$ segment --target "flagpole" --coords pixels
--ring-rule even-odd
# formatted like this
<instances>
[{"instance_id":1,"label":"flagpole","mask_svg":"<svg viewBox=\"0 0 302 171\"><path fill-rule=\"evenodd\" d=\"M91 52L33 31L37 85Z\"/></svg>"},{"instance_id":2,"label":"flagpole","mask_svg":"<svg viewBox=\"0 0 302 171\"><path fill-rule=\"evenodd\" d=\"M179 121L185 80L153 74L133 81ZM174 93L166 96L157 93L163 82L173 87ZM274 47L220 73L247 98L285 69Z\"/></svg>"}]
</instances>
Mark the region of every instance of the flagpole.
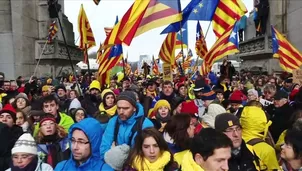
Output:
<instances>
[{"instance_id":1,"label":"flagpole","mask_svg":"<svg viewBox=\"0 0 302 171\"><path fill-rule=\"evenodd\" d=\"M180 22L180 29L181 43L181 50L183 55L182 56L182 61L184 65L185 58L184 57L183 44L183 39L182 28L182 24L180 20L179 24Z\"/></svg>"},{"instance_id":2,"label":"flagpole","mask_svg":"<svg viewBox=\"0 0 302 171\"><path fill-rule=\"evenodd\" d=\"M124 77L126 76L125 65L125 63L124 54L122 58L123 65L123 69Z\"/></svg>"},{"instance_id":3,"label":"flagpole","mask_svg":"<svg viewBox=\"0 0 302 171\"><path fill-rule=\"evenodd\" d=\"M35 76L36 72L40 62L41 58L46 47L48 42L48 40L46 40L46 41L41 52L37 63L33 74L32 76Z\"/></svg>"},{"instance_id":4,"label":"flagpole","mask_svg":"<svg viewBox=\"0 0 302 171\"><path fill-rule=\"evenodd\" d=\"M86 55L87 59L88 75L90 79L91 76L90 64L89 60L88 51L87 44L85 44L85 48L84 52L85 54L83 55Z\"/></svg>"},{"instance_id":5,"label":"flagpole","mask_svg":"<svg viewBox=\"0 0 302 171\"><path fill-rule=\"evenodd\" d=\"M73 75L74 74L76 82L76 85L79 91L80 96L82 96L82 92L79 90L81 90L79 85L78 78L77 78L75 70L73 64L70 53L66 39L63 29L62 24L60 19L58 10L56 5L54 5L55 9L57 15L56 15L59 22L60 30L61 28L62 35L66 49L69 60L71 67Z\"/></svg>"}]
</instances>

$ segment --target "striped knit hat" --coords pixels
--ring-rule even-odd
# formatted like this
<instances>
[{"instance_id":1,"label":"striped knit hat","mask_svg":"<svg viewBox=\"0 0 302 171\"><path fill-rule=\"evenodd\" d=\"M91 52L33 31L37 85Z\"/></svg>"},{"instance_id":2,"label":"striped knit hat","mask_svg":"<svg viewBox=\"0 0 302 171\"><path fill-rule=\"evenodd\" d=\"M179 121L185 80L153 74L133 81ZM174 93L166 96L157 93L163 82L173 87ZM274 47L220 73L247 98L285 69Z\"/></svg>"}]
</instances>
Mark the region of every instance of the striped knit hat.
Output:
<instances>
[{"instance_id":1,"label":"striped knit hat","mask_svg":"<svg viewBox=\"0 0 302 171\"><path fill-rule=\"evenodd\" d=\"M30 133L25 133L19 137L11 151L13 153L11 154L20 153L26 153L30 154L37 155L37 148L36 143L34 139Z\"/></svg>"}]
</instances>

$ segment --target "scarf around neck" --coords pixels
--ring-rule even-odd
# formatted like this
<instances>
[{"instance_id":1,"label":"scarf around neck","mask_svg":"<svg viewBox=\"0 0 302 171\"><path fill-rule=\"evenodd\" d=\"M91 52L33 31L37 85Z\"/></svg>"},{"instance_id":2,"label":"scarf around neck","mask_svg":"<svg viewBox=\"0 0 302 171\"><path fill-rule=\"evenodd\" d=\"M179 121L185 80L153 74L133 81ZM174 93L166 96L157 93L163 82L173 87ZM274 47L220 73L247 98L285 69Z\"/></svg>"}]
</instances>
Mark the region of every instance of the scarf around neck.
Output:
<instances>
[{"instance_id":1,"label":"scarf around neck","mask_svg":"<svg viewBox=\"0 0 302 171\"><path fill-rule=\"evenodd\" d=\"M151 171L149 170L156 171L163 171L165 167L170 161L171 157L171 153L167 151L164 151L162 154L155 162L151 163L145 158L141 159L141 157L140 156L136 156L132 164L132 168L135 168L136 170L143 171Z\"/></svg>"},{"instance_id":2,"label":"scarf around neck","mask_svg":"<svg viewBox=\"0 0 302 171\"><path fill-rule=\"evenodd\" d=\"M99 110L102 111L100 112L105 111L109 117L113 117L111 116L115 115L117 108L117 106L115 105L107 109L106 110L103 104L104 103L101 103L99 107Z\"/></svg>"},{"instance_id":3,"label":"scarf around neck","mask_svg":"<svg viewBox=\"0 0 302 171\"><path fill-rule=\"evenodd\" d=\"M10 165L11 171L35 171L36 167L37 169L38 162L38 158L36 155L29 164L25 167L24 168L20 168L16 166L15 167L11 161L11 164Z\"/></svg>"}]
</instances>

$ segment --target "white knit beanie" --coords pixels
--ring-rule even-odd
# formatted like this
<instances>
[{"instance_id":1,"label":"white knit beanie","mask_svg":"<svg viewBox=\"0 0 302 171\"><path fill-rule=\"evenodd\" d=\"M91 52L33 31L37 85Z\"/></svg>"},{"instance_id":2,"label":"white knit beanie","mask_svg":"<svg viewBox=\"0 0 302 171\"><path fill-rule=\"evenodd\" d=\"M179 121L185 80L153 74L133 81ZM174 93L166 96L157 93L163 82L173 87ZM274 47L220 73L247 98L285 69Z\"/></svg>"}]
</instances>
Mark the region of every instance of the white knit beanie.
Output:
<instances>
[{"instance_id":1,"label":"white knit beanie","mask_svg":"<svg viewBox=\"0 0 302 171\"><path fill-rule=\"evenodd\" d=\"M216 116L223 113L226 113L226 111L224 107L223 107L219 104L211 104L208 106L208 110L206 114L204 116L203 114L202 120L206 123L212 128L216 128L214 126Z\"/></svg>"},{"instance_id":2,"label":"white knit beanie","mask_svg":"<svg viewBox=\"0 0 302 171\"><path fill-rule=\"evenodd\" d=\"M37 148L36 143L34 139L30 133L25 133L19 137L11 151L12 153L13 154L21 152L22 153L26 153L30 154L37 155Z\"/></svg>"}]
</instances>

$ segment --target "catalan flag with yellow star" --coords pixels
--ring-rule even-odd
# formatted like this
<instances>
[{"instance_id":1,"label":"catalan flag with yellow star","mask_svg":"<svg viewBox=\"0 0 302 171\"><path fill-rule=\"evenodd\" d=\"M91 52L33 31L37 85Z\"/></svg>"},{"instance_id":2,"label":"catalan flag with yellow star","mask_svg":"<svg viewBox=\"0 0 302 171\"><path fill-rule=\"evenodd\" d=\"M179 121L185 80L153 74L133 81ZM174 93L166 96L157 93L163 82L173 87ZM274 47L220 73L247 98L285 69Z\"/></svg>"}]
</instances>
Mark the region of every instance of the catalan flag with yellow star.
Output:
<instances>
[{"instance_id":1,"label":"catalan flag with yellow star","mask_svg":"<svg viewBox=\"0 0 302 171\"><path fill-rule=\"evenodd\" d=\"M88 59L87 52L90 48L96 45L93 33L89 22L84 9L83 4L82 4L80 8L79 14L78 17L78 29L80 36L80 41L79 48L84 51L84 63L87 63Z\"/></svg>"},{"instance_id":2,"label":"catalan flag with yellow star","mask_svg":"<svg viewBox=\"0 0 302 171\"><path fill-rule=\"evenodd\" d=\"M205 38L200 24L198 20L197 24L196 33L196 38L195 49L198 56L199 57L203 59L205 55L208 51Z\"/></svg>"},{"instance_id":3,"label":"catalan flag with yellow star","mask_svg":"<svg viewBox=\"0 0 302 171\"><path fill-rule=\"evenodd\" d=\"M282 69L292 74L293 70L299 69L302 64L302 56L301 52L292 45L279 31L272 26L271 25L272 33L272 37L273 49L274 57L279 58L279 62Z\"/></svg>"}]
</instances>

